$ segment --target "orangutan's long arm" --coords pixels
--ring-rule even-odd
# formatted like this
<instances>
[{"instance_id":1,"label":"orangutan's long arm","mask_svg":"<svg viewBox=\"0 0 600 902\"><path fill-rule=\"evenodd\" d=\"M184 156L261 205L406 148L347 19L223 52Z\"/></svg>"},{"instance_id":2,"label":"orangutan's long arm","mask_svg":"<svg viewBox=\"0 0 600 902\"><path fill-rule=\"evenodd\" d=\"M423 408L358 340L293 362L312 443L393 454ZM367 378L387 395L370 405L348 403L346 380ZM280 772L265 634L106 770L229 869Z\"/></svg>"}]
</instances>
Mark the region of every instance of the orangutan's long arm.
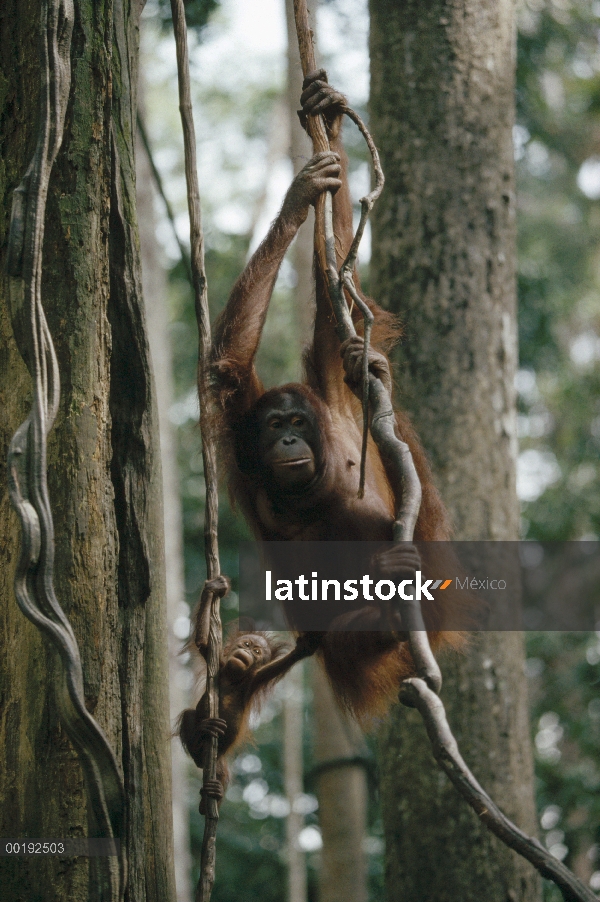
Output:
<instances>
[{"instance_id":1,"label":"orangutan's long arm","mask_svg":"<svg viewBox=\"0 0 600 902\"><path fill-rule=\"evenodd\" d=\"M340 166L335 154L328 152L314 156L295 178L287 193L281 210L264 240L252 257L233 289L226 307L216 323L212 360L217 383L225 397L235 398L235 402L243 408L252 405L261 392L261 386L254 369L254 362L272 293L280 266L286 251L319 194L326 190L337 190L341 184L339 178Z\"/></svg>"},{"instance_id":2,"label":"orangutan's long arm","mask_svg":"<svg viewBox=\"0 0 600 902\"><path fill-rule=\"evenodd\" d=\"M251 689L252 693L264 686L283 677L296 663L313 654L320 646L324 634L320 632L306 632L297 637L295 648L285 654L274 659L259 669L254 676Z\"/></svg>"}]
</instances>

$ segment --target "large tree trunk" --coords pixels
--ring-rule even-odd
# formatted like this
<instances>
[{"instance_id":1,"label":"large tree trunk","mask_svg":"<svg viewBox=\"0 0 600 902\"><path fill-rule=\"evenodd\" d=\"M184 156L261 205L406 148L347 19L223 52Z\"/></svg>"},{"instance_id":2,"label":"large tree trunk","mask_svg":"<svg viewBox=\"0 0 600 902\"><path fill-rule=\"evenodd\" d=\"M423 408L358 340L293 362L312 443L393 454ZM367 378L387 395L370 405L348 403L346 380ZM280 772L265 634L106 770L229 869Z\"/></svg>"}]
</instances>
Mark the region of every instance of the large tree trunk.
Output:
<instances>
[{"instance_id":1,"label":"large tree trunk","mask_svg":"<svg viewBox=\"0 0 600 902\"><path fill-rule=\"evenodd\" d=\"M87 706L107 734L123 773L127 803L125 841L129 864L128 902L174 902L172 847L166 631L160 462L155 404L142 302L135 209L134 149L139 5L116 3L78 3L71 58L73 75L65 138L50 181L44 250L43 302L59 360L62 394L57 422L48 442L49 489L56 531L56 595L72 623L80 646ZM63 838L86 833L86 806L83 779L77 758L59 723L53 689L61 664L16 606L12 585L18 553L19 527L9 504L4 466L0 470L0 545L2 549L0 643L7 652L0 660L0 836ZM0 201L3 270L12 194L31 158L37 133L40 72L38 56L40 4L6 0L0 21L1 144L4 150ZM89 902L86 859L0 859L2 898L11 902L45 899ZM30 408L31 381L13 340L3 285L0 306L0 444L3 450Z\"/></svg>"},{"instance_id":2,"label":"large tree trunk","mask_svg":"<svg viewBox=\"0 0 600 902\"><path fill-rule=\"evenodd\" d=\"M400 314L407 328L400 356L399 382L402 398L430 456L440 490L450 510L458 539L511 540L518 538L518 508L515 490L516 421L513 382L517 358L515 296L515 209L512 140L515 46L512 0L468 0L459 6L446 0L429 3L371 0L372 124L388 182L373 219L373 287L375 298ZM435 766L422 725L415 713L397 707L382 737L382 794L387 843L387 883L390 902L422 902L426 899L498 902L538 899L539 885L533 869L491 836ZM530 742L521 635L489 632L476 637L464 658L443 661L445 705L464 757L480 781L510 817L526 831L535 833Z\"/></svg>"}]
</instances>

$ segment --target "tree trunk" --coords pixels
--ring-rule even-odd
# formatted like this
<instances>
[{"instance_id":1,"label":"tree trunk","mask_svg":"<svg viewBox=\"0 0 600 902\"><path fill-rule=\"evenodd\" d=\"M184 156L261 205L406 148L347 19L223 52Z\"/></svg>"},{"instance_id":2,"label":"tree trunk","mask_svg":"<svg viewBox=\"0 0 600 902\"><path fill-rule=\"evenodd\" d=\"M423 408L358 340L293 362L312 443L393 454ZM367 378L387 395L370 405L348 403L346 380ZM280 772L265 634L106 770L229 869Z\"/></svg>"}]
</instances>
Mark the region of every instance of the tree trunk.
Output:
<instances>
[{"instance_id":1,"label":"tree trunk","mask_svg":"<svg viewBox=\"0 0 600 902\"><path fill-rule=\"evenodd\" d=\"M48 449L49 488L56 533L56 594L73 626L82 654L86 704L107 735L123 773L127 800L125 841L129 865L128 902L174 902L170 805L170 764L161 483L156 412L142 303L135 210L134 148L139 4L85 2L78 4L71 57L73 74L65 138L50 180L44 249L43 303L57 352L61 376L61 404ZM62 838L85 834L87 820L83 780L77 758L58 720L53 690L61 664L16 606L12 587L20 538L16 517L9 505L4 466L0 471L0 545L2 549L0 643L7 652L0 660L0 836ZM40 69L38 56L40 11L38 2L6 0L0 21L0 79L3 114L0 120L2 270L12 196L29 163L37 136ZM87 859L0 859L2 898L14 902L41 900L88 902ZM31 406L31 381L13 340L3 285L0 306L0 443L4 450Z\"/></svg>"},{"instance_id":2,"label":"tree trunk","mask_svg":"<svg viewBox=\"0 0 600 902\"><path fill-rule=\"evenodd\" d=\"M452 515L457 539L510 540L518 538L519 513L515 490L516 427L513 383L517 358L515 296L515 207L512 140L515 48L513 5L509 0L467 0L461 6L442 0L424 6L414 0L399 4L389 0L371 0L372 125L388 183L374 213L372 277L375 298L402 316L406 337L400 353L399 383L403 400L430 456L439 487ZM382 734L382 800L387 842L387 882L390 901L421 902L425 899L501 902L539 899L539 882L532 868L490 835L435 766L424 731L415 713L397 707ZM475 637L465 657L442 661L445 705L464 757L480 781L510 817L527 832L535 832L530 742L521 635L489 632Z\"/></svg>"},{"instance_id":3,"label":"tree trunk","mask_svg":"<svg viewBox=\"0 0 600 902\"><path fill-rule=\"evenodd\" d=\"M340 710L327 679L321 667L317 664L313 669L314 723L314 755L316 768L330 763L335 765L322 770L317 780L317 794L319 802L319 819L323 840L319 878L319 902L364 902L368 899L365 855L363 850L368 800L365 772L361 764L352 763L352 759L364 752L364 741L360 728Z\"/></svg>"},{"instance_id":4,"label":"tree trunk","mask_svg":"<svg viewBox=\"0 0 600 902\"><path fill-rule=\"evenodd\" d=\"M284 777L285 792L291 808L286 820L286 833L288 876L288 902L307 902L307 879L305 855L299 844L299 836L304 824L303 814L297 810L297 801L303 793L304 774L303 757L303 681L304 667L301 662L286 676L283 686L285 692L283 704L283 729Z\"/></svg>"},{"instance_id":5,"label":"tree trunk","mask_svg":"<svg viewBox=\"0 0 600 902\"><path fill-rule=\"evenodd\" d=\"M174 624L177 618L190 611L185 601L182 510L180 497L175 429L169 419L169 409L174 400L172 357L169 328L167 276L155 232L154 185L150 164L140 138L136 141L137 197L143 290L153 371L156 386L162 470L169 667L169 718L173 728L179 715L189 704L189 692L185 689L188 673L181 656L182 642L174 635ZM173 832L174 836L174 862L177 902L192 902L189 806L190 802L189 761L178 738L171 743ZM140 79L140 95L143 95L143 70ZM143 97L140 96L140 109L143 115Z\"/></svg>"}]
</instances>

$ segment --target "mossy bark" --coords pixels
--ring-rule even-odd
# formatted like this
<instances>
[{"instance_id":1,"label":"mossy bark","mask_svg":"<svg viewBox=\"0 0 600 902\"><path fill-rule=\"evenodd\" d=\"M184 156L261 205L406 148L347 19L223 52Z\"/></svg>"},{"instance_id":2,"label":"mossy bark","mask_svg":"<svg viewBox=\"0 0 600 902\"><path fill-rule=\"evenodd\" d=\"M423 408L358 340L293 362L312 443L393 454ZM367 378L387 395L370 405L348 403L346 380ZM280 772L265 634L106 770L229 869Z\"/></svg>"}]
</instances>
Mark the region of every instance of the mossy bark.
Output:
<instances>
[{"instance_id":1,"label":"mossy bark","mask_svg":"<svg viewBox=\"0 0 600 902\"><path fill-rule=\"evenodd\" d=\"M50 181L44 248L43 304L58 355L61 377L61 403L56 425L49 438L49 487L56 533L56 587L58 599L73 624L82 655L87 706L107 734L123 772L127 796L127 844L129 864L128 902L169 902L174 899L170 797L170 767L161 484L156 413L142 302L135 204L134 140L140 3L84 1L78 4L71 58L73 75L64 141ZM52 692L59 661L16 607L12 585L18 552L19 526L9 503L4 466L0 470L0 643L4 653L0 658L0 835L6 837L63 837L86 834L86 802L79 762L60 726ZM40 72L38 57L39 2L6 0L0 18L0 266L4 267L12 193L30 161L37 133ZM86 859L4 859L0 859L1 898L15 902L39 900L89 900ZM4 286L0 303L0 446L5 454L12 434L29 412L32 384L12 337Z\"/></svg>"},{"instance_id":2,"label":"mossy bark","mask_svg":"<svg viewBox=\"0 0 600 902\"><path fill-rule=\"evenodd\" d=\"M431 3L371 0L371 122L388 182L373 215L372 289L378 301L401 315L406 335L398 356L399 402L409 411L433 464L436 480L451 513L457 539L512 540L518 537L519 513L515 490L516 422L513 384L517 358L515 286L515 207L512 139L515 47L513 0L435 0ZM382 733L382 795L387 844L387 887L390 902L456 901L530 902L539 898L539 882L532 868L487 832L435 765L419 716L398 706ZM528 832L535 832L530 741L521 636L489 632L475 637L464 658L441 660L444 678L443 698L462 753L479 780L513 821Z\"/></svg>"}]
</instances>

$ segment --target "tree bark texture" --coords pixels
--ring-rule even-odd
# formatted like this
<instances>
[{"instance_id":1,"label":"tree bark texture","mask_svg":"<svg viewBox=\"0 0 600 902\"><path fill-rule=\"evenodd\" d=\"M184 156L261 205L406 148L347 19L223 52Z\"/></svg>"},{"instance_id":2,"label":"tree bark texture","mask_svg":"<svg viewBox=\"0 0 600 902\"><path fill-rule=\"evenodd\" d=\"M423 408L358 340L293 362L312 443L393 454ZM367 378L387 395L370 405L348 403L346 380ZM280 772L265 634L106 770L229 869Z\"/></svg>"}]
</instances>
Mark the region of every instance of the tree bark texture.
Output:
<instances>
[{"instance_id":1,"label":"tree bark texture","mask_svg":"<svg viewBox=\"0 0 600 902\"><path fill-rule=\"evenodd\" d=\"M519 513L515 489L516 429L514 378L517 361L515 285L515 207L512 138L514 91L515 38L513 0L437 0L429 4L371 0L371 122L386 178L386 188L373 213L372 291L379 302L401 315L406 335L398 356L399 401L409 412L432 462L439 488L450 511L457 539L510 540L518 538ZM539 881L533 869L486 832L434 763L423 727L415 713L397 707L382 731L382 795L387 844L387 883L390 902L474 900L523 902L539 898ZM532 764L521 636L517 634L487 632L474 637L465 657L442 660L444 687L442 697L462 753L478 779L508 815L527 832L536 833L532 786Z\"/></svg>"},{"instance_id":2,"label":"tree bark texture","mask_svg":"<svg viewBox=\"0 0 600 902\"><path fill-rule=\"evenodd\" d=\"M79 2L72 49L72 82L64 142L51 177L46 222L42 297L61 372L61 404L48 449L49 487L56 533L56 591L78 639L83 663L86 704L109 738L123 772L127 801L125 837L129 864L128 902L174 902L172 860L168 699L161 481L156 411L142 300L136 216L134 148L139 17L142 3ZM60 663L16 607L12 582L18 555L19 529L8 500L5 467L0 470L0 644L5 652L0 659L0 836L61 838L85 834L86 820L84 787L78 761L59 724L52 689ZM40 10L38 2L6 0L0 15L0 192L0 267L4 265L12 193L30 161L37 133L40 73L38 55ZM0 859L1 897L9 902L88 901L86 859L4 859ZM4 457L11 436L30 408L31 383L12 336L3 284L0 305L0 442Z\"/></svg>"}]
</instances>

